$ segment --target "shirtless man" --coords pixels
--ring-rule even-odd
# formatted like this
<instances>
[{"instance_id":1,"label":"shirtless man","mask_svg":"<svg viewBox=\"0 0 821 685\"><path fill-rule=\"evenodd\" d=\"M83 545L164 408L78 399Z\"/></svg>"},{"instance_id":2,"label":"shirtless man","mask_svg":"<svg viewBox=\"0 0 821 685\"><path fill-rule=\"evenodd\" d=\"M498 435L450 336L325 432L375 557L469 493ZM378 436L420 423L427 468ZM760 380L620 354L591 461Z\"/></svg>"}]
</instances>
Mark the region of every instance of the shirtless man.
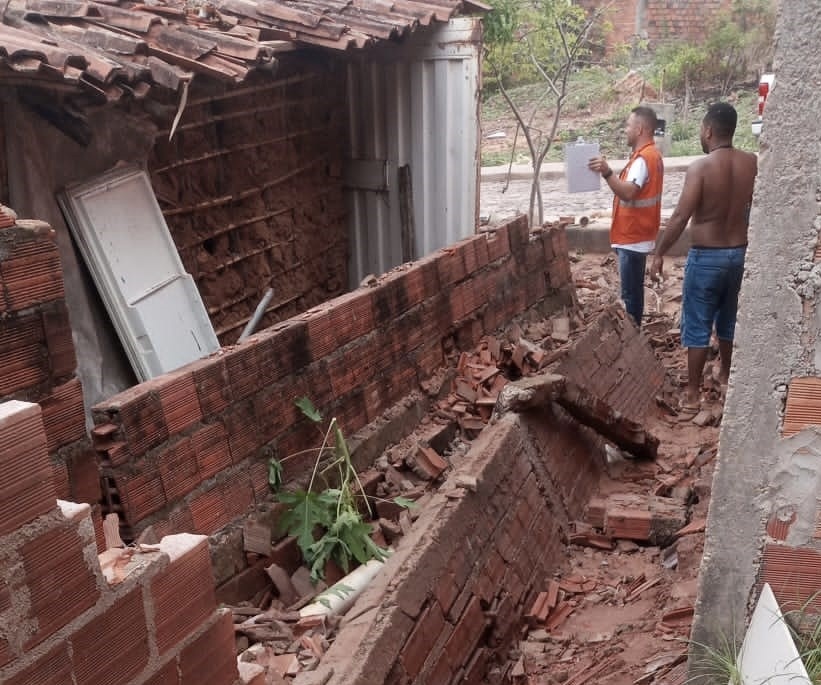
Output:
<instances>
[{"instance_id":1,"label":"shirtless man","mask_svg":"<svg viewBox=\"0 0 821 685\"><path fill-rule=\"evenodd\" d=\"M726 385L729 375L739 292L742 280L747 240L749 214L757 168L756 155L733 148L732 141L737 121L737 111L728 103L717 103L710 106L702 122L700 138L705 156L689 166L680 198L655 251L650 270L651 278L658 278L662 275L663 257L681 235L691 217L691 248L688 254L684 275L681 329L682 346L688 348L688 381L686 399L681 405L682 413L697 413L700 402L701 381L714 324L718 340L721 364L719 382Z\"/></svg>"}]
</instances>

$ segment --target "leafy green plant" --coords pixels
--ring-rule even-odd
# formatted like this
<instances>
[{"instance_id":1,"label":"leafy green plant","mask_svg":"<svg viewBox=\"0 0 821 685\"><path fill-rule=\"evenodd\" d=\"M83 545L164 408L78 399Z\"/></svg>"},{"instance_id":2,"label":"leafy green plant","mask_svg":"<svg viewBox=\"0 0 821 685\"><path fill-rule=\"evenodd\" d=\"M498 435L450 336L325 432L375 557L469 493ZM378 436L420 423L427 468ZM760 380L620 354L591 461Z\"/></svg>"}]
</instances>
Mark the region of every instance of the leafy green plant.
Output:
<instances>
[{"instance_id":1,"label":"leafy green plant","mask_svg":"<svg viewBox=\"0 0 821 685\"><path fill-rule=\"evenodd\" d=\"M277 494L277 499L289 508L280 520L280 526L287 534L295 536L304 559L311 571L311 577L314 582L323 578L326 563L331 559L347 574L353 561L364 563L372 559L385 559L388 551L378 546L370 537L371 527L363 518L358 505L361 500L367 513L371 514L370 504L352 462L347 442L339 426L336 418L332 418L323 435L323 441L317 452L308 487L304 490L278 491L282 483L282 462L299 454L269 460L269 485ZM307 418L316 423L322 423L322 416L306 396L295 402ZM394 498L395 503L406 507L410 501L403 498ZM323 480L325 488L320 491L314 490L318 478ZM334 475L334 488L328 484L328 475Z\"/></svg>"}]
</instances>

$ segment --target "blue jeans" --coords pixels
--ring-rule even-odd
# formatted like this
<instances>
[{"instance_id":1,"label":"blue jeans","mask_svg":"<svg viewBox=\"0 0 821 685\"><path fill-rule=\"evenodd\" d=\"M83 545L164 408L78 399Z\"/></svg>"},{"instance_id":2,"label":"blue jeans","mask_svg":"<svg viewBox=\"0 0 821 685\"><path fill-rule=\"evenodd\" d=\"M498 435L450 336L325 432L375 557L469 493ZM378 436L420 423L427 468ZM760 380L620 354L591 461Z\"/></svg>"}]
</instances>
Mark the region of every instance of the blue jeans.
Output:
<instances>
[{"instance_id":1,"label":"blue jeans","mask_svg":"<svg viewBox=\"0 0 821 685\"><path fill-rule=\"evenodd\" d=\"M636 325L640 327L644 308L644 280L647 254L623 248L614 248L617 254L621 287L621 298L624 303L626 311L635 321Z\"/></svg>"},{"instance_id":2,"label":"blue jeans","mask_svg":"<svg viewBox=\"0 0 821 685\"><path fill-rule=\"evenodd\" d=\"M709 347L711 334L714 326L718 340L733 341L738 301L743 276L746 247L720 248L705 248L693 247L689 250L685 268L681 323L681 339L683 347L704 348Z\"/></svg>"}]
</instances>

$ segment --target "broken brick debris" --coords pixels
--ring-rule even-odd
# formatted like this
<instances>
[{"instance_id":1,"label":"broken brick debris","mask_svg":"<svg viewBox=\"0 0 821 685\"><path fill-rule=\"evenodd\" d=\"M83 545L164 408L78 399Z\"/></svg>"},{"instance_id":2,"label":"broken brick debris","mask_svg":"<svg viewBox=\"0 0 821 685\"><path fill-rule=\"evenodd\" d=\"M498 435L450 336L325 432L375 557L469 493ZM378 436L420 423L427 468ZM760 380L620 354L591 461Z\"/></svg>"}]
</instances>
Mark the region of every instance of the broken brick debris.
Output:
<instances>
[{"instance_id":1,"label":"broken brick debris","mask_svg":"<svg viewBox=\"0 0 821 685\"><path fill-rule=\"evenodd\" d=\"M529 409L543 408L553 402L557 403L579 422L590 427L623 449L638 457L653 459L657 456L659 441L639 424L625 417L618 411L567 377L553 373L545 373L517 381L506 387L497 405L497 412L510 411L525 411Z\"/></svg>"}]
</instances>

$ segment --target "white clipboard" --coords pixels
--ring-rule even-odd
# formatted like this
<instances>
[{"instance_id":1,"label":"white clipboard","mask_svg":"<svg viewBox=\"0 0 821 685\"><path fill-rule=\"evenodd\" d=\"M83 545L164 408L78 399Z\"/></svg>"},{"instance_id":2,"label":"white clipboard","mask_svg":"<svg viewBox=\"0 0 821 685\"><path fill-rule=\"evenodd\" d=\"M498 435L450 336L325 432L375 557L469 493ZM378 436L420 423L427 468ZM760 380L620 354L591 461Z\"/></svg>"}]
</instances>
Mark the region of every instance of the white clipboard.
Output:
<instances>
[{"instance_id":1,"label":"white clipboard","mask_svg":"<svg viewBox=\"0 0 821 685\"><path fill-rule=\"evenodd\" d=\"M569 143L564 146L565 154L565 174L567 181L567 192L572 193L598 191L601 187L601 178L600 174L589 169L587 165L590 159L600 155L599 142L585 142L580 140L575 143Z\"/></svg>"}]
</instances>

